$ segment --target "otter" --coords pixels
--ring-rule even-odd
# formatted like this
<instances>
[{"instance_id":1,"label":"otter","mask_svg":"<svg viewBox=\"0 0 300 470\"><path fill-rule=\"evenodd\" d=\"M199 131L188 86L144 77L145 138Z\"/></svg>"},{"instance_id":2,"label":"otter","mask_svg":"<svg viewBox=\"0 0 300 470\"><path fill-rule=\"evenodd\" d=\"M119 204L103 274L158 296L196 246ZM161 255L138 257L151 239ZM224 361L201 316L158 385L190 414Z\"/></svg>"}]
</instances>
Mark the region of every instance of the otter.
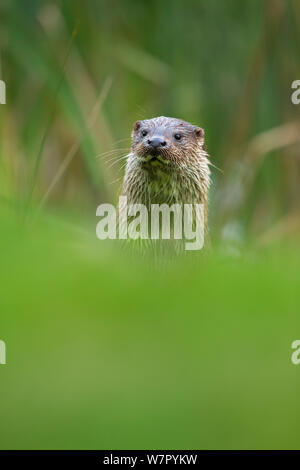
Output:
<instances>
[{"instance_id":1,"label":"otter","mask_svg":"<svg viewBox=\"0 0 300 470\"><path fill-rule=\"evenodd\" d=\"M180 119L161 116L155 118L137 121L134 125L132 133L132 148L128 156L123 184L122 195L126 196L129 204L145 204L148 208L152 204L203 204L204 209L205 227L207 233L207 212L208 194L210 183L210 174L208 154L206 150L204 139L204 132L202 128Z\"/></svg>"}]
</instances>

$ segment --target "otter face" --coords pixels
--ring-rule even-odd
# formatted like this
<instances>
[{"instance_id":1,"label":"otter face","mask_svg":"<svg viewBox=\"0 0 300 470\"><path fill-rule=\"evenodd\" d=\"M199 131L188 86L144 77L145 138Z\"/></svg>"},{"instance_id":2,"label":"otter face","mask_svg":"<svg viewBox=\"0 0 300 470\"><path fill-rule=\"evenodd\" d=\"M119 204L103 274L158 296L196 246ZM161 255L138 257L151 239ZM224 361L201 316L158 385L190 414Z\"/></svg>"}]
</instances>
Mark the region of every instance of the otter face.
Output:
<instances>
[{"instance_id":1,"label":"otter face","mask_svg":"<svg viewBox=\"0 0 300 470\"><path fill-rule=\"evenodd\" d=\"M204 133L203 129L186 122L179 119L163 117L163 116L147 120L139 121L135 123L132 134L132 151L135 156L148 165L173 166L179 165L190 158L194 158L200 148L204 148Z\"/></svg>"}]
</instances>

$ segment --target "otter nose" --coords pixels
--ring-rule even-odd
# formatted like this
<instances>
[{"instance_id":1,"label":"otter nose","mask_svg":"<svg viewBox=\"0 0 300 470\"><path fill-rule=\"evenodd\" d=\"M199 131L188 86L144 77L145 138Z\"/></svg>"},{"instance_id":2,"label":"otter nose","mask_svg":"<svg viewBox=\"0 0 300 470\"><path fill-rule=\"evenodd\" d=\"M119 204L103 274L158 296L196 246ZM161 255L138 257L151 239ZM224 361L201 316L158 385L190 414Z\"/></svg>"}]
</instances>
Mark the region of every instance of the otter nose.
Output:
<instances>
[{"instance_id":1,"label":"otter nose","mask_svg":"<svg viewBox=\"0 0 300 470\"><path fill-rule=\"evenodd\" d=\"M150 146L154 148L164 147L166 145L166 141L162 138L158 137L154 137L154 138L148 140L149 147Z\"/></svg>"}]
</instances>

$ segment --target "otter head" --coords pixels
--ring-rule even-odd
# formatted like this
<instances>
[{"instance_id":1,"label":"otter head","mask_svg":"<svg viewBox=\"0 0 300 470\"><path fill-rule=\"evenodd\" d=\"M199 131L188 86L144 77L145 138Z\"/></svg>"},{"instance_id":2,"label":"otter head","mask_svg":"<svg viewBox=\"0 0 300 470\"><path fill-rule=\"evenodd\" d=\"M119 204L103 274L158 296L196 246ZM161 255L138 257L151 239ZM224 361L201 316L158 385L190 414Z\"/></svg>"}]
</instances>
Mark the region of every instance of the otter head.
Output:
<instances>
[{"instance_id":1,"label":"otter head","mask_svg":"<svg viewBox=\"0 0 300 470\"><path fill-rule=\"evenodd\" d=\"M172 168L181 167L191 159L197 158L199 154L199 150L205 151L204 140L204 130L180 119L164 117L163 116L152 119L137 121L134 126L132 134L132 152L145 168L155 165L159 165L163 168L172 167Z\"/></svg>"}]
</instances>

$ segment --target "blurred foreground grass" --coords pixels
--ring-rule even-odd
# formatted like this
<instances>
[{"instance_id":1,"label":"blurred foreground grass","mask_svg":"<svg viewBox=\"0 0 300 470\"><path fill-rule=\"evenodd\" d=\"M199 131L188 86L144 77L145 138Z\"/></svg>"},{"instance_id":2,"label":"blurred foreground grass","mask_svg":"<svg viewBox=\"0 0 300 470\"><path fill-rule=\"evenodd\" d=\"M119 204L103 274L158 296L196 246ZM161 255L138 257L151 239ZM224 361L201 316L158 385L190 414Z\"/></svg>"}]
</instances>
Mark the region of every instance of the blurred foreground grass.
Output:
<instances>
[{"instance_id":1,"label":"blurred foreground grass","mask_svg":"<svg viewBox=\"0 0 300 470\"><path fill-rule=\"evenodd\" d=\"M7 343L7 365L0 367L0 448L129 448L299 448L299 397L300 367L291 364L291 342L300 337L299 303L300 233L299 108L291 103L291 83L299 77L300 2L296 0L213 0L117 1L79 0L31 0L25 9L21 0L2 0L0 7L0 77L7 85L7 103L0 108L0 338ZM214 166L210 196L209 226L214 243L229 244L233 255L241 248L244 254L232 260L217 249L206 256L177 258L162 269L151 267L151 260L129 255L118 245L96 241L94 216L97 204L116 201L124 170L122 156L128 154L133 121L160 115L178 116L205 128L207 146ZM15 207L27 208L28 219L22 227L23 212ZM32 217L37 206L42 210L33 224Z\"/></svg>"},{"instance_id":2,"label":"blurred foreground grass","mask_svg":"<svg viewBox=\"0 0 300 470\"><path fill-rule=\"evenodd\" d=\"M300 253L295 247L270 248L254 254L250 247L239 260L228 259L215 252L194 262L189 258L179 258L163 269L157 270L138 258L132 259L116 245L108 245L95 239L93 230L86 236L46 216L31 226L21 228L17 217L2 207L0 212L2 248L0 278L1 291L0 302L1 317L0 336L7 344L7 365L0 367L0 405L1 427L0 447L4 449L76 449L130 449L299 448L299 399L300 367L291 364L291 342L300 337L299 302L300 298L299 283Z\"/></svg>"}]
</instances>

